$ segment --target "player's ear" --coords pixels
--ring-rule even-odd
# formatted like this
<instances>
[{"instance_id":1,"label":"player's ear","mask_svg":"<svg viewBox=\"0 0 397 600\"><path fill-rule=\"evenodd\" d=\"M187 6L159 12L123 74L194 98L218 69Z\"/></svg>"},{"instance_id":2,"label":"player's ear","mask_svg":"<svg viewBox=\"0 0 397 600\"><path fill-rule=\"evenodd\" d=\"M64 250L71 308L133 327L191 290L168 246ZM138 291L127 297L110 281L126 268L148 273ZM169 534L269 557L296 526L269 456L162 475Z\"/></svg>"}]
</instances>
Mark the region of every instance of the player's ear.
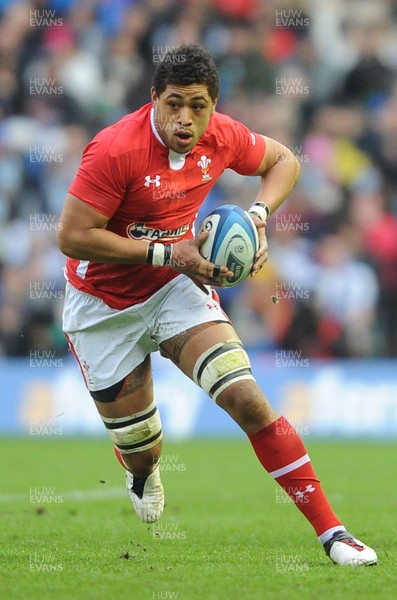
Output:
<instances>
[{"instance_id":1,"label":"player's ear","mask_svg":"<svg viewBox=\"0 0 397 600\"><path fill-rule=\"evenodd\" d=\"M218 98L216 98L213 100L213 104L212 108L211 113L214 113L216 109L217 101L218 103Z\"/></svg>"},{"instance_id":2,"label":"player's ear","mask_svg":"<svg viewBox=\"0 0 397 600\"><path fill-rule=\"evenodd\" d=\"M152 85L151 90L151 94L152 102L155 104L158 100L158 95L154 87Z\"/></svg>"}]
</instances>

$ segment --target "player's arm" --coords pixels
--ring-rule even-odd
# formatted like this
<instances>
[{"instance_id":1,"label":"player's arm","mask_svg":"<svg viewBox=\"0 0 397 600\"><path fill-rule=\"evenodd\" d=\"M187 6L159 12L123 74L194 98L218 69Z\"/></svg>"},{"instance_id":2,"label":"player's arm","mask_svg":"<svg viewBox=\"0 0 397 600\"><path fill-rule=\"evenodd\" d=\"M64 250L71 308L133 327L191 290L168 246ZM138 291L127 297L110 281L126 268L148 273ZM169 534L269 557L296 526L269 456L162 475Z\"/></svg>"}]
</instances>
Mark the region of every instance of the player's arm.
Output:
<instances>
[{"instance_id":1,"label":"player's arm","mask_svg":"<svg viewBox=\"0 0 397 600\"><path fill-rule=\"evenodd\" d=\"M112 263L146 264L150 255L149 242L144 240L141 241L123 237L106 229L109 218L94 210L84 202L68 193L60 220L57 235L58 246L65 255L72 258L97 262ZM193 277L198 283L211 284L215 265L201 257L198 251L199 247L208 236L208 232L201 232L194 240L183 240L174 244L168 265L178 271ZM226 267L222 267L218 276L223 277L233 275ZM165 247L161 244L155 244L160 252Z\"/></svg>"},{"instance_id":2,"label":"player's arm","mask_svg":"<svg viewBox=\"0 0 397 600\"><path fill-rule=\"evenodd\" d=\"M300 173L300 164L293 154L287 147L271 138L263 136L266 144L266 150L263 158L258 168L252 175L261 176L261 185L254 203L263 203L266 208L253 206L249 211L255 222L258 228L260 242L259 249L256 255L256 260L252 270L252 275L255 275L267 260L268 245L265 230L266 221L269 216L274 213L289 195L298 181Z\"/></svg>"},{"instance_id":3,"label":"player's arm","mask_svg":"<svg viewBox=\"0 0 397 600\"><path fill-rule=\"evenodd\" d=\"M280 206L289 195L298 181L300 174L300 164L290 149L274 139L262 136L266 144L266 150L261 163L258 168L252 175L261 176L261 185L255 202L262 202L268 206L271 215Z\"/></svg>"},{"instance_id":4,"label":"player's arm","mask_svg":"<svg viewBox=\"0 0 397 600\"><path fill-rule=\"evenodd\" d=\"M77 259L100 262L132 263L146 263L148 242L133 240L118 235L106 229L109 218L94 210L87 204L71 194L67 194L57 233L57 242L60 249L66 256Z\"/></svg>"}]
</instances>

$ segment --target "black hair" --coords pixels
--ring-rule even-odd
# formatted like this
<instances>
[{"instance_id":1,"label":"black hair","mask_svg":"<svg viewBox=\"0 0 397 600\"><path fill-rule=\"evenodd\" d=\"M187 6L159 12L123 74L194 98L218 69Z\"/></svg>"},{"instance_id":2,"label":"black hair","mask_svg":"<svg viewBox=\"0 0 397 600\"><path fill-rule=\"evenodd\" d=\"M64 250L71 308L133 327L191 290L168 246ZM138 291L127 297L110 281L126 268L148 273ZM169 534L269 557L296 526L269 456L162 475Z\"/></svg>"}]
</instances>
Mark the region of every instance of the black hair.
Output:
<instances>
[{"instance_id":1,"label":"black hair","mask_svg":"<svg viewBox=\"0 0 397 600\"><path fill-rule=\"evenodd\" d=\"M202 83L207 85L209 95L213 101L219 97L220 86L218 70L209 52L202 47L196 44L185 44L178 47L171 49L164 55L159 55L161 61L154 74L152 84L157 94L160 95L166 88L168 84L187 85Z\"/></svg>"}]
</instances>

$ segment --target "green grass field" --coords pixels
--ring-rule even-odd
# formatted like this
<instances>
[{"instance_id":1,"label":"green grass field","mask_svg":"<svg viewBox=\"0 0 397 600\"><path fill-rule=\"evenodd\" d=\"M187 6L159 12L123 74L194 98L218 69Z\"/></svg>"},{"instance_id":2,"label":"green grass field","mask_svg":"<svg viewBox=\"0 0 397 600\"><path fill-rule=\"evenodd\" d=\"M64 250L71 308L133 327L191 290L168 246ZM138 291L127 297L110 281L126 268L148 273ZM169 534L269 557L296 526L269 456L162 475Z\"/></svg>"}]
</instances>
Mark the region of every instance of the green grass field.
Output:
<instances>
[{"instance_id":1,"label":"green grass field","mask_svg":"<svg viewBox=\"0 0 397 600\"><path fill-rule=\"evenodd\" d=\"M379 567L366 568L336 567L326 556L313 531L296 508L277 492L277 486L262 469L248 444L238 441L197 441L180 444L165 444L162 468L166 495L166 509L162 520L156 526L140 523L124 490L123 472L113 456L110 442L106 440L42 439L3 440L0 444L1 483L0 501L1 519L0 535L1 545L0 596L1 600L92 599L99 600L123 598L140 600L167 599L185 600L340 599L390 600L397 596L396 536L397 480L395 476L397 444L385 443L307 441L307 445L324 487L336 511L354 534L377 549Z\"/></svg>"}]
</instances>

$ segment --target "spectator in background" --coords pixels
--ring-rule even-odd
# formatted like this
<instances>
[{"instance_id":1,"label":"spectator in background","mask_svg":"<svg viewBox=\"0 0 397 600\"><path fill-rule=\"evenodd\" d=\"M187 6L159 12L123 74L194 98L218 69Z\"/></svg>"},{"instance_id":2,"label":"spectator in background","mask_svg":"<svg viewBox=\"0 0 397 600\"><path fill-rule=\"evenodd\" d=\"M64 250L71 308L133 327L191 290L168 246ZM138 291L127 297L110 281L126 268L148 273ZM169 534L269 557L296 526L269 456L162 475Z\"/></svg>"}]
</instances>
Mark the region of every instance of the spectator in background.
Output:
<instances>
[{"instance_id":1,"label":"spectator in background","mask_svg":"<svg viewBox=\"0 0 397 600\"><path fill-rule=\"evenodd\" d=\"M373 267L377 274L379 287L379 295L377 323L379 327L380 335L377 341L379 353L386 356L397 356L397 217L385 208L384 199L380 193L369 193L362 192L354 195L350 206L352 222L356 225L361 242L362 250L368 261Z\"/></svg>"},{"instance_id":2,"label":"spectator in background","mask_svg":"<svg viewBox=\"0 0 397 600\"><path fill-rule=\"evenodd\" d=\"M354 241L350 228L345 228L333 234L329 234L320 239L317 245L318 270L314 288L314 302L318 317L317 335L324 355L344 357L367 357L374 354L373 329L375 324L376 306L379 291L376 276L372 268L368 265L358 260L355 254Z\"/></svg>"},{"instance_id":3,"label":"spectator in background","mask_svg":"<svg viewBox=\"0 0 397 600\"><path fill-rule=\"evenodd\" d=\"M344 25L346 36L351 39L356 51L357 57L355 63L345 76L338 90L344 102L354 101L368 107L382 97L387 97L392 91L395 80L395 73L388 63L389 32L388 11L387 2L351 2L351 10L346 16Z\"/></svg>"},{"instance_id":4,"label":"spectator in background","mask_svg":"<svg viewBox=\"0 0 397 600\"><path fill-rule=\"evenodd\" d=\"M241 291L241 293L236 295L229 309L229 314L238 332L242 332L246 347L251 350L264 351L272 351L284 346L284 340L291 325L294 311L294 303L289 294L277 289L277 285L280 280L280 275L276 271L271 263L254 278L250 279ZM277 304L282 303L281 309Z\"/></svg>"}]
</instances>

